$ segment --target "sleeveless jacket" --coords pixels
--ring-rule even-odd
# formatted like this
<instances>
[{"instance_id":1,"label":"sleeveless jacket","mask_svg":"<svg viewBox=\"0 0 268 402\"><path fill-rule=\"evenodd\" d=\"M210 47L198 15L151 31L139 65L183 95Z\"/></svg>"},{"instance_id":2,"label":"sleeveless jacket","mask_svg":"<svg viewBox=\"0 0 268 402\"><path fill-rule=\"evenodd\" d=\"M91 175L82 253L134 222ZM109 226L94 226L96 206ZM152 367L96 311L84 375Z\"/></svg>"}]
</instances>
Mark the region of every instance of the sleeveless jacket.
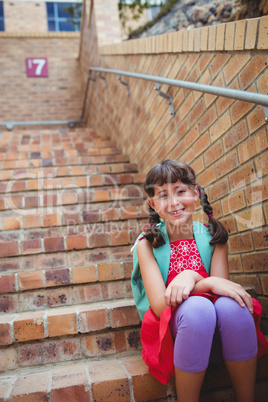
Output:
<instances>
[{"instance_id":1,"label":"sleeveless jacket","mask_svg":"<svg viewBox=\"0 0 268 402\"><path fill-rule=\"evenodd\" d=\"M149 301L145 292L140 270L136 247L140 239L144 234L143 232L137 239L133 247L133 269L131 277L131 283L134 300L138 310L141 321L145 313L150 307ZM203 264L208 275L210 275L210 268L212 256L215 248L209 244L212 237L209 233L207 228L199 222L195 221L193 223L193 232L197 247ZM170 261L170 243L168 234L165 227L164 221L161 218L161 223L157 224L161 231L166 243L158 248L153 248L153 254L158 265L165 284L168 276Z\"/></svg>"}]
</instances>

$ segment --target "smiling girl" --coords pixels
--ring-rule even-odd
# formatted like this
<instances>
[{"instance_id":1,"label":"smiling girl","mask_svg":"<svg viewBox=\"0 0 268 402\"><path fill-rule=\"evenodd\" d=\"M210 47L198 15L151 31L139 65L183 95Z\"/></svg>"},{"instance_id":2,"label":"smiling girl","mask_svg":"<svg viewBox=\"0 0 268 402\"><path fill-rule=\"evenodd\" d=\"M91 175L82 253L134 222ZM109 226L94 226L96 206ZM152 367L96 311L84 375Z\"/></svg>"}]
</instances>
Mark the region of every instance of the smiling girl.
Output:
<instances>
[{"instance_id":1,"label":"smiling girl","mask_svg":"<svg viewBox=\"0 0 268 402\"><path fill-rule=\"evenodd\" d=\"M154 166L147 175L145 181L145 190L148 195L150 227L145 227L134 245L134 267L131 279L134 298L141 318L143 320L141 334L144 361L149 365L151 373L164 384L173 376L174 367L171 371L167 357L171 342L175 373L177 397L180 402L197 402L204 377L209 361L217 361L223 358L231 378L237 402L252 402L254 398L254 388L258 347L255 324L253 317L253 302L251 296L238 284L229 281L227 231L213 216L213 212L203 188L197 185L194 171L187 164L171 160L167 160ZM208 216L207 226L193 220L195 204L199 197L204 211ZM169 326L163 330L163 322L168 322Z\"/></svg>"}]
</instances>

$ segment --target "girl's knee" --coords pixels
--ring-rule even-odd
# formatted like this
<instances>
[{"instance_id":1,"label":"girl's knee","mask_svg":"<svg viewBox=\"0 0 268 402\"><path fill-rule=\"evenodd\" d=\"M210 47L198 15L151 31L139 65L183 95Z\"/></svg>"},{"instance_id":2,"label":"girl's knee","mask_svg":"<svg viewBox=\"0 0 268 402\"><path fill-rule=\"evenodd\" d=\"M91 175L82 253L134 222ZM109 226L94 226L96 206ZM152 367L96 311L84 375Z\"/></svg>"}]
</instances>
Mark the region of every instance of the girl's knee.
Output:
<instances>
[{"instance_id":1,"label":"girl's knee","mask_svg":"<svg viewBox=\"0 0 268 402\"><path fill-rule=\"evenodd\" d=\"M177 313L177 325L187 326L190 329L197 331L204 331L204 327L208 331L214 332L216 324L216 315L214 307L210 300L200 296L192 296L185 300L182 304L178 309Z\"/></svg>"},{"instance_id":2,"label":"girl's knee","mask_svg":"<svg viewBox=\"0 0 268 402\"><path fill-rule=\"evenodd\" d=\"M217 324L221 338L224 360L239 361L248 360L256 356L257 350L257 341L255 325L253 317L247 307L242 307L233 299L226 297L220 297L215 303L215 308L217 316Z\"/></svg>"},{"instance_id":3,"label":"girl's knee","mask_svg":"<svg viewBox=\"0 0 268 402\"><path fill-rule=\"evenodd\" d=\"M241 307L234 299L227 297L222 296L215 303L215 308L217 316L218 325L220 326L225 325L239 327L241 330L242 328L245 330L249 327L254 327L254 321L252 315L249 311L247 307Z\"/></svg>"}]
</instances>

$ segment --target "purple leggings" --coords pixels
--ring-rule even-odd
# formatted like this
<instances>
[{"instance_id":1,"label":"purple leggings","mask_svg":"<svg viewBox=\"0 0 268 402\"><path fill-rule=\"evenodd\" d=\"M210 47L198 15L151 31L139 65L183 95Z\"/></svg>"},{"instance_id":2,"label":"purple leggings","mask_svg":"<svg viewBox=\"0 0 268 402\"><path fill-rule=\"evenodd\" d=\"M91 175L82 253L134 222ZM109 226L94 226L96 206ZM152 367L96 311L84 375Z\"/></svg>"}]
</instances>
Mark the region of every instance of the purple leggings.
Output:
<instances>
[{"instance_id":1,"label":"purple leggings","mask_svg":"<svg viewBox=\"0 0 268 402\"><path fill-rule=\"evenodd\" d=\"M220 297L214 304L207 298L200 296L191 296L181 304L173 314L170 323L172 333L175 340L174 347L174 363L175 367L183 371L193 373L202 371L207 368L209 361L215 362L220 360L239 361L249 360L257 355L257 339L255 325L253 318L247 307L242 308L235 300L227 297Z\"/></svg>"}]
</instances>

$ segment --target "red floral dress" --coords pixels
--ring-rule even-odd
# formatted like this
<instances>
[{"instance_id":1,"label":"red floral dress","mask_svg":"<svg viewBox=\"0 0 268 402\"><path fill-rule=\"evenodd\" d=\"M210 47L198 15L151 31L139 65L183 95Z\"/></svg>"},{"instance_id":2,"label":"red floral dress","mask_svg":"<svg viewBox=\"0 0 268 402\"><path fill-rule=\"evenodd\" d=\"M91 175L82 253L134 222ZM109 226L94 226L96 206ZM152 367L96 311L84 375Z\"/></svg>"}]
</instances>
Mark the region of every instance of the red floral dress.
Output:
<instances>
[{"instance_id":1,"label":"red floral dress","mask_svg":"<svg viewBox=\"0 0 268 402\"><path fill-rule=\"evenodd\" d=\"M178 274L187 269L195 271L201 275L205 278L209 276L206 272L197 248L196 244L195 239L184 239L176 241L170 243L171 252L170 259L170 263L167 281L166 286L170 285L169 284Z\"/></svg>"}]
</instances>

